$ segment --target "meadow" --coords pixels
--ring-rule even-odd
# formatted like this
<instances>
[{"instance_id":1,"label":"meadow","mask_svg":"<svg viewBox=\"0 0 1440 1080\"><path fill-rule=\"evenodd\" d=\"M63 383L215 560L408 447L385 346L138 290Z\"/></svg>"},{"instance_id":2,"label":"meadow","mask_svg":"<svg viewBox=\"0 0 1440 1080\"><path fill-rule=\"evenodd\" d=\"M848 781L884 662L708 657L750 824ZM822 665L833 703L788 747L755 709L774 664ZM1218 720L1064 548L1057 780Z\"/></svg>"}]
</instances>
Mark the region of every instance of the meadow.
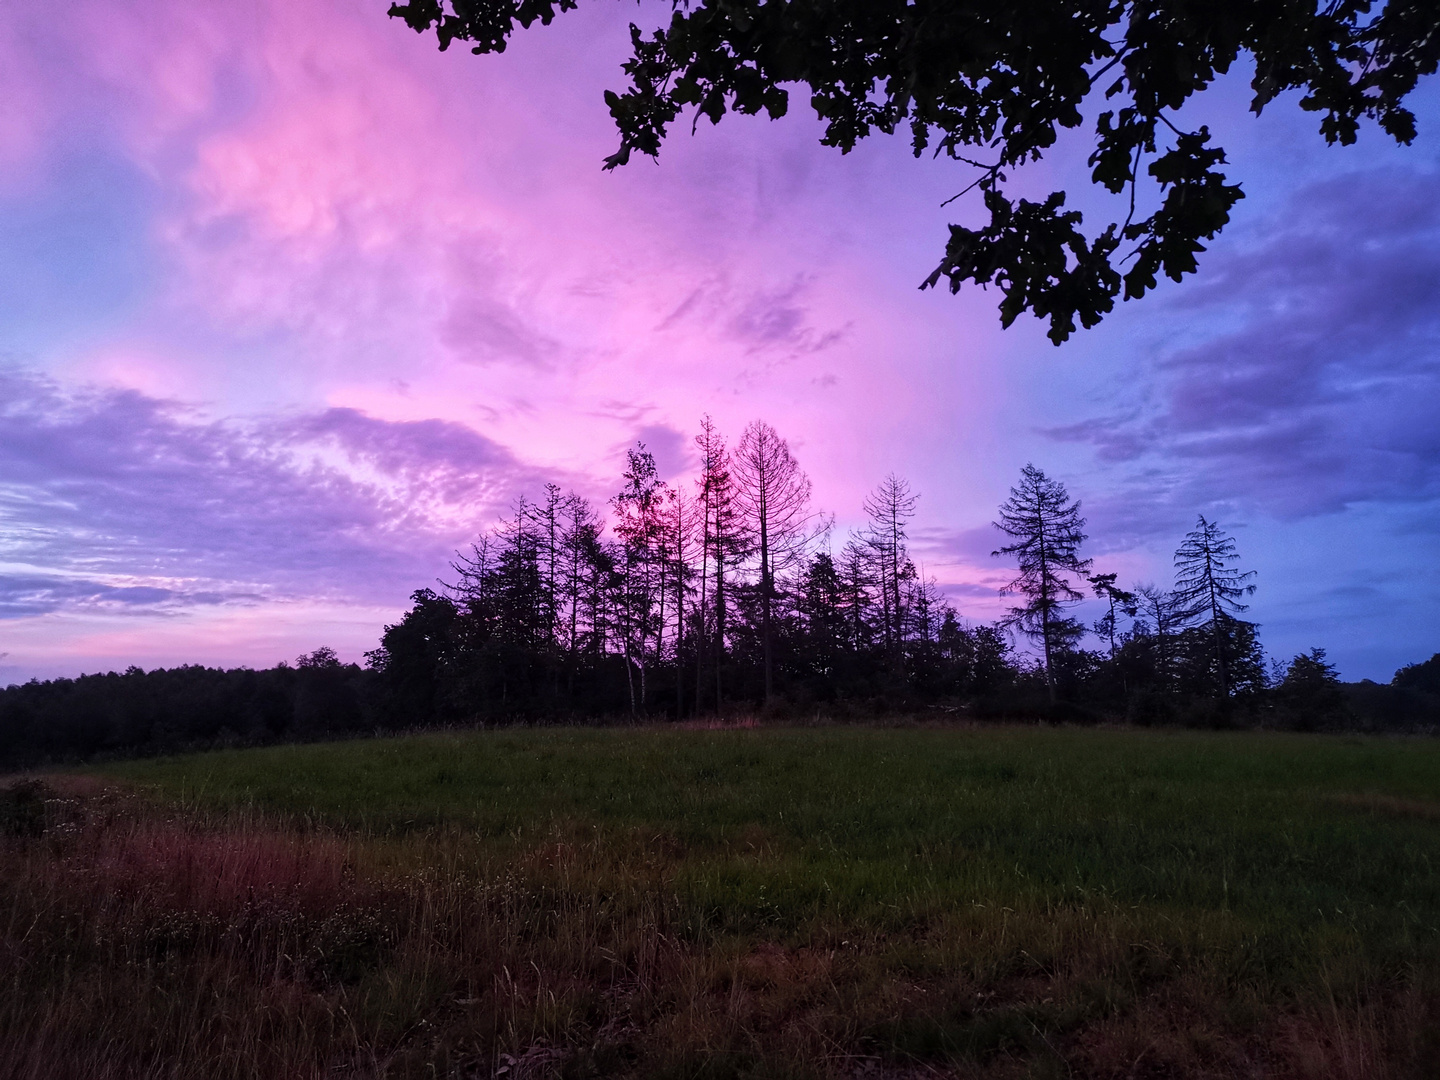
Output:
<instances>
[{"instance_id":1,"label":"meadow","mask_svg":"<svg viewBox=\"0 0 1440 1080\"><path fill-rule=\"evenodd\" d=\"M11 789L2 806L0 1077L630 1076L703 1077L1436 1077L1440 1047L1440 741L1286 734L1034 728L829 727L704 730L652 727L511 729L231 751L96 766Z\"/></svg>"}]
</instances>

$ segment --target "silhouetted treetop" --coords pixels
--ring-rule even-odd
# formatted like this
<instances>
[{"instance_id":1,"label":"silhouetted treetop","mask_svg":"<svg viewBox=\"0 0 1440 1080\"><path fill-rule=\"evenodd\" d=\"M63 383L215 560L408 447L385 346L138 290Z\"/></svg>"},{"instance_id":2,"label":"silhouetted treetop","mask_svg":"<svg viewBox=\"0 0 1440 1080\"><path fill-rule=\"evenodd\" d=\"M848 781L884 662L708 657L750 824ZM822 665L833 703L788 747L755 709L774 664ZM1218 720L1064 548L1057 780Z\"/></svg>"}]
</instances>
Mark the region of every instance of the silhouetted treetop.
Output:
<instances>
[{"instance_id":1,"label":"silhouetted treetop","mask_svg":"<svg viewBox=\"0 0 1440 1080\"><path fill-rule=\"evenodd\" d=\"M1041 644L1047 684L1054 698L1056 653L1069 648L1083 635L1083 627L1062 615L1065 607L1083 598L1069 578L1082 578L1090 568L1090 560L1080 558L1079 549L1086 538L1079 500L1071 500L1063 483L1053 480L1032 464L1024 466L1020 480L1001 507L994 526L1015 541L991 553L995 556L1012 556L1018 564L1018 574L1002 592L1023 594L1027 604L1012 609L1008 622Z\"/></svg>"},{"instance_id":2,"label":"silhouetted treetop","mask_svg":"<svg viewBox=\"0 0 1440 1080\"><path fill-rule=\"evenodd\" d=\"M1320 132L1328 142L1352 143L1364 118L1403 144L1413 140L1417 124L1404 99L1440 62L1440 7L1431 0L1207 0L821 0L673 0L669 24L649 31L631 25L630 89L604 95L621 137L605 168L626 164L633 152L656 156L671 124L687 110L716 124L727 111L780 118L790 107L789 85L803 86L826 130L822 142L848 152L862 137L908 129L915 155L931 150L973 167L989 222L977 230L952 224L944 257L924 285L996 284L1002 292L1001 320L1007 327L1024 310L1050 322L1050 339L1061 344L1080 324L1093 327L1122 298L1140 298L1163 274L1177 281L1196 270L1196 256L1225 224L1242 191L1219 170L1226 158L1206 127L1185 131L1170 115L1246 56L1253 62L1251 111L1258 113L1281 93L1299 88L1301 109L1320 114ZM1005 193L1011 169L1040 159L1064 129L1080 128L1086 101L1098 102L1089 163L1093 182L1126 199L1129 214L1088 236L1062 190L1034 203ZM511 33L578 7L577 0L409 0L388 9L418 32L434 29L442 50L458 39L478 53L502 52ZM1140 178L1156 187L1157 206L1147 214L1135 210Z\"/></svg>"},{"instance_id":3,"label":"silhouetted treetop","mask_svg":"<svg viewBox=\"0 0 1440 1080\"><path fill-rule=\"evenodd\" d=\"M1249 608L1239 598L1255 593L1254 571L1242 571L1237 567L1239 557L1233 537L1224 533L1218 524L1200 515L1195 528L1189 532L1175 554L1176 586L1173 596L1175 609L1182 621L1201 620L1212 636L1217 675L1221 696L1228 697L1231 689L1230 669L1238 616Z\"/></svg>"},{"instance_id":4,"label":"silhouetted treetop","mask_svg":"<svg viewBox=\"0 0 1440 1080\"><path fill-rule=\"evenodd\" d=\"M1392 681L1395 686L1417 690L1431 694L1440 695L1440 652L1424 662L1407 665L1396 672Z\"/></svg>"}]
</instances>

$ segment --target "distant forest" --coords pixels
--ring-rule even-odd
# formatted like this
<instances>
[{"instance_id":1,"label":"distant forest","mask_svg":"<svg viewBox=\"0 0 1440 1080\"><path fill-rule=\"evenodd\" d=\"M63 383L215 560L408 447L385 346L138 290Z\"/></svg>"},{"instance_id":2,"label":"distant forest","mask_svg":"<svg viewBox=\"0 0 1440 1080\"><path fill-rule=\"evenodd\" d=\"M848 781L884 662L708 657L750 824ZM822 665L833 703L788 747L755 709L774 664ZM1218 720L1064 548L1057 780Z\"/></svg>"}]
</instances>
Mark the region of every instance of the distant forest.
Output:
<instances>
[{"instance_id":1,"label":"distant forest","mask_svg":"<svg viewBox=\"0 0 1440 1080\"><path fill-rule=\"evenodd\" d=\"M1319 647L1283 662L1268 660L1244 601L1257 587L1229 535L1202 515L1176 550L1172 584L1120 583L1083 556L1086 522L1064 485L1027 465L994 522L1005 541L995 554L1013 569L1008 616L991 625L962 620L933 579L919 572L906 544L919 497L902 478L890 474L864 499L865 526L842 538L812 505L810 484L783 438L765 422L751 423L733 448L707 418L695 440L700 472L693 486L665 484L643 443L628 452L622 487L605 509L550 484L456 556L446 585L415 591L411 607L360 666L342 664L327 647L267 671L181 668L30 682L0 690L0 760L8 764L308 739L430 726L634 719L654 721L758 714L796 719L892 716L1306 730L1434 731L1440 724L1440 655L1399 670L1390 684L1343 684ZM1070 613L1088 595L1103 602L1102 617L1087 627Z\"/></svg>"}]
</instances>

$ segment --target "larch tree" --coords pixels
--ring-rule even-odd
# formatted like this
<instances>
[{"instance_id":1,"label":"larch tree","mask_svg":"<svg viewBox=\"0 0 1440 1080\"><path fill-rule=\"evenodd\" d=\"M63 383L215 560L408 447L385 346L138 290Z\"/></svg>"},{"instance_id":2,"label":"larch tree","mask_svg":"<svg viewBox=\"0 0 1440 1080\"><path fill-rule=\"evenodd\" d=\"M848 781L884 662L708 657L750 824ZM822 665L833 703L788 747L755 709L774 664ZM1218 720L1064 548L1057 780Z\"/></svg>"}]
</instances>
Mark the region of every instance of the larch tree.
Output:
<instances>
[{"instance_id":1,"label":"larch tree","mask_svg":"<svg viewBox=\"0 0 1440 1080\"><path fill-rule=\"evenodd\" d=\"M911 565L907 578L908 584L906 606L906 613L909 636L914 640L923 643L934 643L938 638L939 629L943 622L948 606L945 596L934 576L925 576Z\"/></svg>"},{"instance_id":2,"label":"larch tree","mask_svg":"<svg viewBox=\"0 0 1440 1080\"><path fill-rule=\"evenodd\" d=\"M842 550L837 569L841 584L840 603L845 622L847 647L855 654L867 648L871 642L872 612L873 605L870 591L876 580L873 552L869 544L852 535Z\"/></svg>"},{"instance_id":3,"label":"larch tree","mask_svg":"<svg viewBox=\"0 0 1440 1080\"><path fill-rule=\"evenodd\" d=\"M1203 620L1202 624L1210 633L1221 699L1228 698L1231 690L1228 670L1231 632L1239 614L1249 608L1239 600L1255 592L1254 571L1240 571L1237 566L1239 558L1233 537L1224 534L1218 524L1200 515L1195 529L1188 533L1174 557L1176 573L1175 606L1183 621Z\"/></svg>"},{"instance_id":4,"label":"larch tree","mask_svg":"<svg viewBox=\"0 0 1440 1080\"><path fill-rule=\"evenodd\" d=\"M720 710L723 693L722 678L725 624L725 568L731 555L736 553L734 491L730 468L730 456L724 438L708 415L702 417L701 430L694 440L700 457L700 474L696 482L696 510L699 516L700 576L697 616L695 709L698 714L703 697L704 671L708 653L714 664L716 711Z\"/></svg>"},{"instance_id":5,"label":"larch tree","mask_svg":"<svg viewBox=\"0 0 1440 1080\"><path fill-rule=\"evenodd\" d=\"M563 517L566 498L557 484L550 482L544 485L545 500L532 506L531 510L539 535L542 570L544 585L542 596L547 641L552 646L549 658L553 688L558 692L560 668L557 648L560 632L560 581L563 557Z\"/></svg>"},{"instance_id":6,"label":"larch tree","mask_svg":"<svg viewBox=\"0 0 1440 1080\"><path fill-rule=\"evenodd\" d=\"M1063 614L1064 608L1084 598L1071 582L1071 576L1083 578L1091 564L1078 553L1086 536L1079 501L1071 501L1063 483L1052 480L1032 464L1025 465L1019 484L1011 489L1009 498L1001 505L998 520L992 524L1016 541L992 553L995 557L1012 556L1017 560L1019 573L1001 592L1025 596L1026 605L1012 608L1008 622L1041 644L1047 687L1052 701L1057 698L1054 671L1056 655L1077 640L1084 629Z\"/></svg>"},{"instance_id":7,"label":"larch tree","mask_svg":"<svg viewBox=\"0 0 1440 1080\"><path fill-rule=\"evenodd\" d=\"M657 609L663 602L663 570L658 551L663 538L663 505L666 487L658 477L653 455L640 443L627 451L627 467L624 475L625 485L612 502L616 517L614 531L622 543L622 580L620 598L621 634L628 674L633 666L638 668L640 680L638 699L631 683L631 715L645 708L647 693L646 649L657 625Z\"/></svg>"},{"instance_id":8,"label":"larch tree","mask_svg":"<svg viewBox=\"0 0 1440 1080\"><path fill-rule=\"evenodd\" d=\"M560 541L561 583L560 587L563 606L564 646L568 659L570 685L572 689L575 671L582 649L582 615L590 629L589 638L593 649L599 621L587 614L587 599L593 591L597 560L600 550L601 520L587 500L572 492L565 499L560 510L562 521Z\"/></svg>"},{"instance_id":9,"label":"larch tree","mask_svg":"<svg viewBox=\"0 0 1440 1080\"><path fill-rule=\"evenodd\" d=\"M799 556L810 517L811 484L791 452L786 441L767 423L755 420L747 426L734 455L734 477L745 530L754 545L758 560L765 703L770 704L773 694L773 631L777 569L785 569Z\"/></svg>"},{"instance_id":10,"label":"larch tree","mask_svg":"<svg viewBox=\"0 0 1440 1080\"><path fill-rule=\"evenodd\" d=\"M696 515L697 503L682 487L668 489L664 511L664 543L670 583L673 593L674 629L673 652L676 682L676 719L684 716L684 689L685 675L682 663L685 641L686 598L692 590L691 582L694 574L691 564L692 552L697 530Z\"/></svg>"},{"instance_id":11,"label":"larch tree","mask_svg":"<svg viewBox=\"0 0 1440 1080\"><path fill-rule=\"evenodd\" d=\"M902 582L909 555L906 551L907 525L914 514L918 498L906 481L892 472L864 499L863 508L870 522L865 538L874 553L881 594L881 611L884 622L884 642L893 667L898 668L901 662L905 622Z\"/></svg>"}]
</instances>

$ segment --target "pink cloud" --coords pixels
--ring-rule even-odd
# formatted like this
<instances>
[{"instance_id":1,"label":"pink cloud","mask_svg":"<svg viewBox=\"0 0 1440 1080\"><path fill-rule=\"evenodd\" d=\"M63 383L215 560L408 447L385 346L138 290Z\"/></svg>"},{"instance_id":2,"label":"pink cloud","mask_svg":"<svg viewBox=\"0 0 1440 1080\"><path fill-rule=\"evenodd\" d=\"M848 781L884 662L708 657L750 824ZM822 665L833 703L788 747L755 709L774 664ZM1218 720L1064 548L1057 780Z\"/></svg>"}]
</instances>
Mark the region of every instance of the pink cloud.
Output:
<instances>
[{"instance_id":1,"label":"pink cloud","mask_svg":"<svg viewBox=\"0 0 1440 1080\"><path fill-rule=\"evenodd\" d=\"M610 175L598 168L613 139L599 91L618 82L627 13L601 4L519 41L504 57L442 56L373 6L326 0L266 0L231 7L83 4L72 28L48 31L72 54L78 91L48 71L26 76L38 96L89 112L159 193L146 218L158 281L124 331L50 359L49 370L131 389L147 402L181 398L202 418L245 416L244 435L290 462L274 477L295 500L265 514L265 529L324 512L311 553L318 567L332 541L348 541L324 587L335 602L364 608L378 633L370 595L336 599L348 568L412 544L443 566L443 546L494 514L517 484L549 472L602 500L613 488L623 447L644 438L661 453L671 478L684 481L690 437L706 412L734 437L757 416L777 424L813 475L820 503L852 518L864 493L887 470L917 471L934 446L957 455L957 432L983 432L988 389L1000 378L985 360L996 333L987 308L915 291L924 260L901 258L882 242L932 215L949 182L899 155L863 152L843 159L816 145L814 124L733 120L676 143L658 168L645 161ZM102 623L44 622L56 643L74 629L76 655L118 655L140 640L91 611ZM414 450L458 445L468 434L509 457L494 479ZM930 482L925 507L940 521L964 509L972 490L941 475ZM238 633L245 618L227 609L195 614L199 636ZM220 563L233 514L187 541ZM258 491L274 462L230 446Z\"/></svg>"},{"instance_id":2,"label":"pink cloud","mask_svg":"<svg viewBox=\"0 0 1440 1080\"><path fill-rule=\"evenodd\" d=\"M209 100L212 116L195 124L192 162L172 180L187 194L158 226L178 266L171 302L242 334L292 334L313 391L331 403L379 405L373 383L403 371L415 397L447 403L449 419L493 416L497 435L536 459L575 462L616 441L615 424L585 420L587 402L621 393L688 426L706 408L739 426L753 414L785 412L793 424L832 424L835 398L866 401L846 423L893 428L913 400L886 371L899 355L932 352L935 341L913 337L852 263L856 253L834 235L833 205L807 206L808 159L824 155L803 129L783 138L778 151L757 140L755 125L734 124L681 149L659 178L639 166L621 177L600 174L595 139L566 142L564 124L532 103L550 75L518 62L441 57L388 22L323 3L268 5L234 26L250 83L248 108L229 111L197 89L220 79L197 73L207 58L217 70L239 62L199 46L188 52L162 113L191 116ZM580 82L595 82L593 131L607 132L597 90L614 75L595 71L583 36L536 43L531 52L580 60ZM563 435L542 419L558 412L578 417ZM545 177L530 188L516 188L515 175Z\"/></svg>"}]
</instances>

